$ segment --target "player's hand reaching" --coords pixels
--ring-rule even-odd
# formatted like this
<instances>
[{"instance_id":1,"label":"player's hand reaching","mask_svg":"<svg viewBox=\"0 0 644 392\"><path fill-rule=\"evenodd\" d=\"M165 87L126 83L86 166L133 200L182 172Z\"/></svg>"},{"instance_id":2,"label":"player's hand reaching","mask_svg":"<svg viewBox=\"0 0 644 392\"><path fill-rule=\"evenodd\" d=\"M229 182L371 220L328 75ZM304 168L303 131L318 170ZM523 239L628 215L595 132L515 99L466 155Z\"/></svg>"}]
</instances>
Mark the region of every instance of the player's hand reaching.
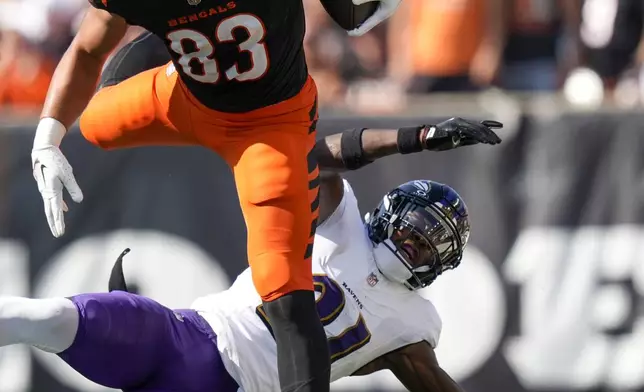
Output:
<instances>
[{"instance_id":1,"label":"player's hand reaching","mask_svg":"<svg viewBox=\"0 0 644 392\"><path fill-rule=\"evenodd\" d=\"M63 199L63 188L67 189L73 201L80 203L83 199L83 194L74 177L72 168L68 161L59 148L60 143L66 131L63 126L62 132L56 125L52 126L51 119L43 119L39 125L34 142L32 153L32 163L33 173L43 200L45 213L50 230L55 237L60 237L65 233L64 212L69 210Z\"/></svg>"},{"instance_id":2,"label":"player's hand reaching","mask_svg":"<svg viewBox=\"0 0 644 392\"><path fill-rule=\"evenodd\" d=\"M458 147L476 144L480 143L494 145L502 141L492 129L502 129L503 124L499 122L490 120L486 120L479 123L473 122L457 117L445 121L438 124L425 126L421 133L421 140L426 150L439 151L450 150Z\"/></svg>"},{"instance_id":3,"label":"player's hand reaching","mask_svg":"<svg viewBox=\"0 0 644 392\"><path fill-rule=\"evenodd\" d=\"M352 0L354 5L360 5L372 1L379 1L379 6L375 13L362 23L359 27L348 32L349 36L362 36L379 24L392 16L400 5L402 0Z\"/></svg>"}]
</instances>

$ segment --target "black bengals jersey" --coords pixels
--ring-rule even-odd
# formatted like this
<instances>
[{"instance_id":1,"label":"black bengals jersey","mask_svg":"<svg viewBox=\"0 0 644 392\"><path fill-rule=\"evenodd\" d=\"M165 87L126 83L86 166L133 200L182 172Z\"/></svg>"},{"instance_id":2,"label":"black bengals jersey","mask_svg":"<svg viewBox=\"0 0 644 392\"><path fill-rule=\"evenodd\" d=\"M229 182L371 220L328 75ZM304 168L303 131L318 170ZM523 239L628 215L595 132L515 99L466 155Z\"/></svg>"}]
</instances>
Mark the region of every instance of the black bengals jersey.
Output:
<instances>
[{"instance_id":1,"label":"black bengals jersey","mask_svg":"<svg viewBox=\"0 0 644 392\"><path fill-rule=\"evenodd\" d=\"M181 78L191 92L202 104L215 110L226 112L245 112L278 103L296 95L306 82L308 74L303 47L305 24L302 0L89 0L93 6L123 17L129 24L141 26L164 40L175 67Z\"/></svg>"}]
</instances>

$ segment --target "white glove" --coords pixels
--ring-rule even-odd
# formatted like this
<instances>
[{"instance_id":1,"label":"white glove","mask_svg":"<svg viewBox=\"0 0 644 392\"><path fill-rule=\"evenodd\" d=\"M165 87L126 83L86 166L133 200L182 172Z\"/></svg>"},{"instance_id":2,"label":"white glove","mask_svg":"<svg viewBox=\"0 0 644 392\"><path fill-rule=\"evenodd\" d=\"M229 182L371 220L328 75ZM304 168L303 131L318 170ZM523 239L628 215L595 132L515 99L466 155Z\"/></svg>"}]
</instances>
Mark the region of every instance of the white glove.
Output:
<instances>
[{"instance_id":1,"label":"white glove","mask_svg":"<svg viewBox=\"0 0 644 392\"><path fill-rule=\"evenodd\" d=\"M380 5L374 14L370 17L359 27L347 33L351 36L362 36L379 24L392 16L400 5L402 0L353 0L353 5L360 5L372 1L380 1Z\"/></svg>"},{"instance_id":2,"label":"white glove","mask_svg":"<svg viewBox=\"0 0 644 392\"><path fill-rule=\"evenodd\" d=\"M63 199L63 188L67 189L73 201L80 203L83 199L83 194L74 177L71 166L59 148L61 142L66 132L65 125L52 118L44 118L39 122L32 151L32 162L33 174L43 199L46 218L51 231L55 238L63 235L65 231L64 212L69 210Z\"/></svg>"}]
</instances>

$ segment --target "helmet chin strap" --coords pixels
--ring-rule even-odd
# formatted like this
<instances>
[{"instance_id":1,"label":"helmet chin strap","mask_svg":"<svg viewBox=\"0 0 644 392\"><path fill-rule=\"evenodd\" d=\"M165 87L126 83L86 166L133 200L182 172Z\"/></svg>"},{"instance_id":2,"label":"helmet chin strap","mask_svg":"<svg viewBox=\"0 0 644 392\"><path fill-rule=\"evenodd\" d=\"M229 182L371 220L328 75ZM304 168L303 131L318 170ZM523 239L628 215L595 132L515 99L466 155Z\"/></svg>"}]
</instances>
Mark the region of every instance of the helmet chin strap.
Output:
<instances>
[{"instance_id":1,"label":"helmet chin strap","mask_svg":"<svg viewBox=\"0 0 644 392\"><path fill-rule=\"evenodd\" d=\"M393 253L396 248L391 239L387 239L374 247L373 252L375 262L380 272L389 280L397 283L404 284L412 277L412 274L399 258Z\"/></svg>"}]
</instances>

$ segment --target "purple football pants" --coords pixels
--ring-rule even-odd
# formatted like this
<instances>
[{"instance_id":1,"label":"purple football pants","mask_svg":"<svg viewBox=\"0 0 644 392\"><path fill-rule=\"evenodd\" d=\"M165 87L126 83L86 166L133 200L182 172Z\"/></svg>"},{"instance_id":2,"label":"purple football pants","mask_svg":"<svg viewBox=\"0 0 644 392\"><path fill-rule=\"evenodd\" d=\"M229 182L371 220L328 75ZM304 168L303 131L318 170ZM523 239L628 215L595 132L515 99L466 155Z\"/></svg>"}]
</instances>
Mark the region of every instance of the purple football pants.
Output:
<instances>
[{"instance_id":1,"label":"purple football pants","mask_svg":"<svg viewBox=\"0 0 644 392\"><path fill-rule=\"evenodd\" d=\"M71 298L80 313L79 328L74 342L71 347L58 355L66 362L85 377L100 385L125 391L150 392L180 391L185 392L238 392L238 385L225 369L216 345L216 335L202 317L192 310L172 310L148 298L124 292L115 291L110 293L82 294Z\"/></svg>"}]
</instances>

